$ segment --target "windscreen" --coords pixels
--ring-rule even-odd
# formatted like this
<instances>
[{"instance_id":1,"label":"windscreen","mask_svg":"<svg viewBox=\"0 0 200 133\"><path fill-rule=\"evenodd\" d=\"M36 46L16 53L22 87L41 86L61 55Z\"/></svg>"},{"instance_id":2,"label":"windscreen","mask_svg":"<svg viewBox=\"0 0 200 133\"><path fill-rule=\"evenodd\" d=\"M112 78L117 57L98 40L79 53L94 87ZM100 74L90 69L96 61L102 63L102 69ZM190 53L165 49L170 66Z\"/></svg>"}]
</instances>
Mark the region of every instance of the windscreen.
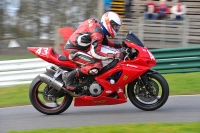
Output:
<instances>
[{"instance_id":1,"label":"windscreen","mask_svg":"<svg viewBox=\"0 0 200 133\"><path fill-rule=\"evenodd\" d=\"M126 38L126 40L131 42L139 46L144 47L143 43L142 43L136 35L130 31L127 35Z\"/></svg>"}]
</instances>

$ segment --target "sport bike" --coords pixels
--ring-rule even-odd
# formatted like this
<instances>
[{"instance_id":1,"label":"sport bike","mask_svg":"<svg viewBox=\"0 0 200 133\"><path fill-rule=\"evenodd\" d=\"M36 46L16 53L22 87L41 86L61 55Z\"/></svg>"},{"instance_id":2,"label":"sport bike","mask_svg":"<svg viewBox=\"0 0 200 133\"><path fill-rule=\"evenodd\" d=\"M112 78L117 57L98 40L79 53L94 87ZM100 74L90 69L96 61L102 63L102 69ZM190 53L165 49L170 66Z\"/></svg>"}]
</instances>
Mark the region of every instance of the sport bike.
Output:
<instances>
[{"instance_id":1,"label":"sport bike","mask_svg":"<svg viewBox=\"0 0 200 133\"><path fill-rule=\"evenodd\" d=\"M125 103L130 100L133 105L142 110L149 111L155 110L163 106L166 102L168 98L169 94L169 87L167 82L163 76L157 72L151 69L151 67L156 65L156 60L153 55L131 31L127 35L123 43L126 46L122 48L125 54L123 60L114 59L107 64L103 68L97 75L93 76L90 75L78 78L74 78L73 82L76 86L76 89L73 91L66 89L65 85L62 79L62 73L68 71L68 72L81 66L69 60L64 56L58 54L54 51L52 47L28 47L27 49L36 55L40 58L52 64L53 65L46 68L46 72L38 75L32 82L30 86L29 93L30 100L35 109L42 113L50 115L59 114L67 110L70 105L74 100L74 106L88 106L109 105Z\"/></svg>"}]
</instances>

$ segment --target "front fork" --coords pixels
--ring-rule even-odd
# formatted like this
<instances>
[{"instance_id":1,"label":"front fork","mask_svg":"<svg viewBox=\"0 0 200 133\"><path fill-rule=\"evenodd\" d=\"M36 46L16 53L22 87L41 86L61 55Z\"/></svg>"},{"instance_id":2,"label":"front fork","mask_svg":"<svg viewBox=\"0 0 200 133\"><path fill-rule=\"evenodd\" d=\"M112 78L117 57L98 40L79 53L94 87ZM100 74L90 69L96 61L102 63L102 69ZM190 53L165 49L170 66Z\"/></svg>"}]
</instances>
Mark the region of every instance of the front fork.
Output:
<instances>
[{"instance_id":1,"label":"front fork","mask_svg":"<svg viewBox=\"0 0 200 133\"><path fill-rule=\"evenodd\" d=\"M143 89L146 89L149 93L153 93L151 91L151 87L149 83L149 80L148 75L150 75L154 73L158 73L157 72L152 70L148 70L145 74L142 75L138 78L141 86L142 86Z\"/></svg>"},{"instance_id":2,"label":"front fork","mask_svg":"<svg viewBox=\"0 0 200 133\"><path fill-rule=\"evenodd\" d=\"M146 88L147 87L149 82L148 79L147 75L146 74L141 76L140 75L139 79L141 82L144 88L145 87Z\"/></svg>"}]
</instances>

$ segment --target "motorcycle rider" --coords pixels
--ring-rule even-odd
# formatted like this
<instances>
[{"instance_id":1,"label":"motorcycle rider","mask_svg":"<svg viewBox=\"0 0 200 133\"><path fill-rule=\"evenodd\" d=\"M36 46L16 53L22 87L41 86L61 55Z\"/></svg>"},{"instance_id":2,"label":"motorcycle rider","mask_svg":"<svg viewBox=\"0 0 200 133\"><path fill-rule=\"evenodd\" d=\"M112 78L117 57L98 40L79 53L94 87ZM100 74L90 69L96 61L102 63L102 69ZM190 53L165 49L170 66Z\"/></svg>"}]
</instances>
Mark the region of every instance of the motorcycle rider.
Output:
<instances>
[{"instance_id":1,"label":"motorcycle rider","mask_svg":"<svg viewBox=\"0 0 200 133\"><path fill-rule=\"evenodd\" d=\"M67 89L71 90L75 90L75 86L73 83L74 78L76 77L80 77L84 75L95 75L99 73L103 66L102 64L102 60L106 60L110 58L119 58L117 59L123 58L123 53L119 52L115 54L111 53L106 54L101 52L101 46L103 45L107 45L111 47L117 48L121 48L122 44L117 42L113 42L109 40L108 40L106 36L111 36L112 38L116 37L121 25L122 25L122 21L120 17L117 13L109 11L104 14L101 19L101 22L96 21L93 17L83 22L77 29L70 37L65 46L64 51L65 56L70 60L78 64L83 65L83 67L74 70L70 72L67 72L63 73L62 77ZM88 50L89 51L91 55L87 54Z\"/></svg>"}]
</instances>

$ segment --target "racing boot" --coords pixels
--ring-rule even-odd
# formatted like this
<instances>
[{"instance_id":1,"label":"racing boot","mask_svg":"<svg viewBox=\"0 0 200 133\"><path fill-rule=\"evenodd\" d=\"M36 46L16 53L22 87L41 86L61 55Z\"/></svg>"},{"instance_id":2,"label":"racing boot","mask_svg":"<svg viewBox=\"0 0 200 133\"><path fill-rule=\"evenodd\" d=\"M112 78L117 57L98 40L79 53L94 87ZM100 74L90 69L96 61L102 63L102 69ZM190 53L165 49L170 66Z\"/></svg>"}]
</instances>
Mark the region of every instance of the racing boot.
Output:
<instances>
[{"instance_id":1,"label":"racing boot","mask_svg":"<svg viewBox=\"0 0 200 133\"><path fill-rule=\"evenodd\" d=\"M81 77L79 76L83 74L80 72L80 69L76 69L74 70L69 72L65 72L62 74L62 78L64 82L67 89L71 90L75 90L76 89L76 85L74 84L73 83L75 76L76 78Z\"/></svg>"}]
</instances>

